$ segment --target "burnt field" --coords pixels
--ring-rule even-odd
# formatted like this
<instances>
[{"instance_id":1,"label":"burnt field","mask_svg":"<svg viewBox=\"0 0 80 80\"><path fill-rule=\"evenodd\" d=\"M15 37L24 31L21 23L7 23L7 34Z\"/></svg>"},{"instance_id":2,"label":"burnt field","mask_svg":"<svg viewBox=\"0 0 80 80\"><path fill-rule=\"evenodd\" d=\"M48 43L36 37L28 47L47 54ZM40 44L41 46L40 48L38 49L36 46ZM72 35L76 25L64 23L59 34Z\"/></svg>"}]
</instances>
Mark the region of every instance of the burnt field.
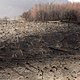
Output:
<instances>
[{"instance_id":1,"label":"burnt field","mask_svg":"<svg viewBox=\"0 0 80 80\"><path fill-rule=\"evenodd\" d=\"M0 24L0 80L79 80L80 78L80 25L72 23L58 22L20 22L15 22L13 23L11 22Z\"/></svg>"}]
</instances>

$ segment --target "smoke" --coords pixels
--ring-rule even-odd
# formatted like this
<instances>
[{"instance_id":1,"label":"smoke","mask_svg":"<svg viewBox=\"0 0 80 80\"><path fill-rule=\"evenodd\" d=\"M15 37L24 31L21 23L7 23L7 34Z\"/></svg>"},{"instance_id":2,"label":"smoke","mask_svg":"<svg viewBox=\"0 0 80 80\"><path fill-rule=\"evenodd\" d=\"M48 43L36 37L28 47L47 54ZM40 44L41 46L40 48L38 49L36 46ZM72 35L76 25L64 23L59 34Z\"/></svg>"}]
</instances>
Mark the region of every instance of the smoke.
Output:
<instances>
[{"instance_id":1,"label":"smoke","mask_svg":"<svg viewBox=\"0 0 80 80\"><path fill-rule=\"evenodd\" d=\"M51 2L55 0L0 0L0 17L6 17L4 16L12 17L20 15L25 11L26 11L31 8L34 4L38 3L42 3Z\"/></svg>"},{"instance_id":2,"label":"smoke","mask_svg":"<svg viewBox=\"0 0 80 80\"><path fill-rule=\"evenodd\" d=\"M26 11L27 9L31 8L32 5L36 3L36 1L30 0L0 0L0 17L5 17L6 16L11 17L16 16L22 14L22 12Z\"/></svg>"}]
</instances>

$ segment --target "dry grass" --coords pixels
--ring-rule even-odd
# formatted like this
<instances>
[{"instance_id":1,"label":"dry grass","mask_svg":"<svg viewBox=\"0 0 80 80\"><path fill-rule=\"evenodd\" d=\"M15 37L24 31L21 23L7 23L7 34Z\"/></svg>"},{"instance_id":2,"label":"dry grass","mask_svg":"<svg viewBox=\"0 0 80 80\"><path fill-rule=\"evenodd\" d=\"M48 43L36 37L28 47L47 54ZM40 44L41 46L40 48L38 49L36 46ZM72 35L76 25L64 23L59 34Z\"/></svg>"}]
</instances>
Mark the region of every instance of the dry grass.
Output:
<instances>
[{"instance_id":1,"label":"dry grass","mask_svg":"<svg viewBox=\"0 0 80 80\"><path fill-rule=\"evenodd\" d=\"M61 20L61 21L65 20L69 22L72 21L76 21L80 23L80 3L74 3L60 4L56 4L50 3L52 4L37 4L33 6L31 10L28 11L23 13L22 16L24 18L28 21L48 21Z\"/></svg>"}]
</instances>

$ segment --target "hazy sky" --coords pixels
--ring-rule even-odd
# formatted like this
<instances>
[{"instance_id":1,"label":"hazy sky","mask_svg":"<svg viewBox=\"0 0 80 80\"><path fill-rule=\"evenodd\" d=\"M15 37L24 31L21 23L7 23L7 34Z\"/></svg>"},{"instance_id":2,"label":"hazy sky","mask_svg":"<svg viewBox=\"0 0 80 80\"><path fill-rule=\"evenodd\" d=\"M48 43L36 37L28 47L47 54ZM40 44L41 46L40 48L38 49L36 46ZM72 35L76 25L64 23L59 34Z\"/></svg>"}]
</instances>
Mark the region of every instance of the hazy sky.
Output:
<instances>
[{"instance_id":1,"label":"hazy sky","mask_svg":"<svg viewBox=\"0 0 80 80\"><path fill-rule=\"evenodd\" d=\"M0 0L0 17L9 16L9 17L14 16L16 16L22 14L22 12L23 12L30 8L33 4L41 2L51 2L55 0ZM68 0L71 1L80 1L80 0Z\"/></svg>"}]
</instances>

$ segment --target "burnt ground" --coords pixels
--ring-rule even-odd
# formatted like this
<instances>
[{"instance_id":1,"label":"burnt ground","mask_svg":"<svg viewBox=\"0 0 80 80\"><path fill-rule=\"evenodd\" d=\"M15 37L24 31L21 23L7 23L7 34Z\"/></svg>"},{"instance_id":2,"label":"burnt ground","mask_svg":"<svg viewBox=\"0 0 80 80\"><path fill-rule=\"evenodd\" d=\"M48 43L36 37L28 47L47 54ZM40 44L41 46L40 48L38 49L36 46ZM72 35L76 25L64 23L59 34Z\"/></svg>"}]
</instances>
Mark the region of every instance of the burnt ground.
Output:
<instances>
[{"instance_id":1,"label":"burnt ground","mask_svg":"<svg viewBox=\"0 0 80 80\"><path fill-rule=\"evenodd\" d=\"M59 56L59 58L57 55L57 58L51 58L39 59L35 61L35 60L26 61L18 60L17 62L17 60L10 62L4 62L0 61L0 80L79 80L80 78L80 60L76 58L80 58L79 56L71 58L72 57L68 58L70 57L65 58L67 57L64 58Z\"/></svg>"},{"instance_id":2,"label":"burnt ground","mask_svg":"<svg viewBox=\"0 0 80 80\"><path fill-rule=\"evenodd\" d=\"M0 25L1 26L0 41L0 80L79 80L80 78L80 25L75 24L71 23L55 23L51 22L47 23L36 23L32 22L30 23L26 23L23 27L22 24L18 24L15 26L11 24L7 25L6 27L2 27L2 25Z\"/></svg>"}]
</instances>

